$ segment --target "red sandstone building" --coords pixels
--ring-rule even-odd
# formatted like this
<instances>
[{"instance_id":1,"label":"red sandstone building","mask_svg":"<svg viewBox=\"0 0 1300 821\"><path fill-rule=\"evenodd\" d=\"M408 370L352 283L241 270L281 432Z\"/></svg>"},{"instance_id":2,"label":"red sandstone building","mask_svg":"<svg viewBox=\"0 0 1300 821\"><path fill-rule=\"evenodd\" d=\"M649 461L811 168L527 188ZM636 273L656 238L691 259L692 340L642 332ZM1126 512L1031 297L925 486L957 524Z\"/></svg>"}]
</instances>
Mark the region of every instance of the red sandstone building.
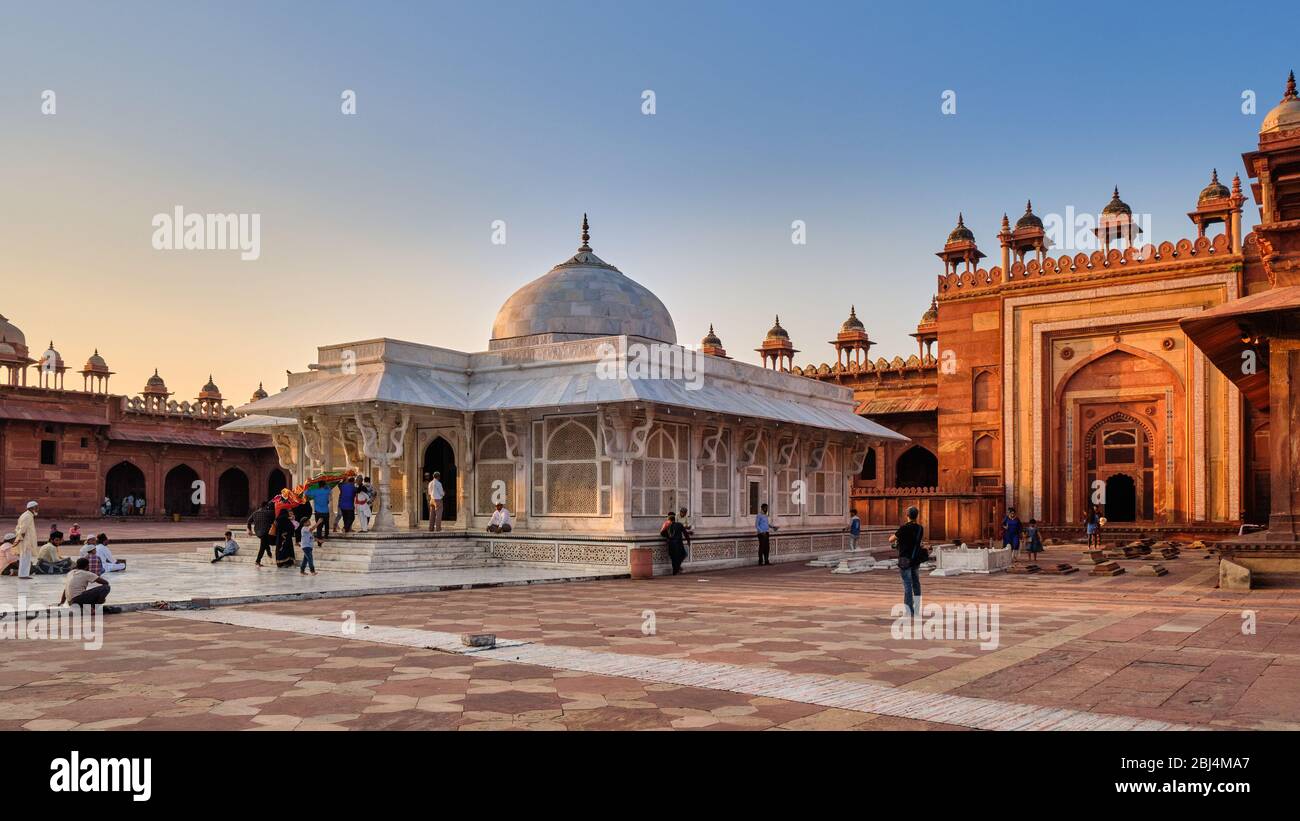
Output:
<instances>
[{"instance_id":1,"label":"red sandstone building","mask_svg":"<svg viewBox=\"0 0 1300 821\"><path fill-rule=\"evenodd\" d=\"M871 340L854 309L831 342L837 353L835 364L794 366L790 336L777 322L759 349L765 365L854 388L860 413L912 438L911 444L889 444L869 451L853 486L854 503L867 524L897 523L908 505L918 505L933 537L975 540L991 537L1007 506L1062 530L1079 531L1089 503L1100 500L1107 519L1137 530L1211 534L1234 533L1242 523L1267 523L1275 493L1295 494L1295 488L1281 491L1272 462L1290 450L1271 448L1266 372L1269 339L1245 330L1228 354L1200 349L1182 330L1197 317L1278 287L1279 249L1300 233L1293 189L1300 169L1293 161L1300 111L1292 78L1282 103L1264 119L1258 150L1244 155L1262 224L1242 237L1241 211L1247 200L1239 176L1226 186L1213 171L1207 185L1187 185L1193 236L1173 242L1145 243L1143 220L1120 196L1118 187L1084 231L1094 241L1089 251L1076 225L1064 225L1067 247L1057 248L1031 202L1014 223L1004 214L995 238L1001 265L980 268L984 253L962 214L937 255L943 263L936 296L916 327L917 354L870 361ZM1242 385L1261 385L1265 402L1243 394ZM1238 373L1244 361L1261 370L1253 380ZM722 347L713 333L705 342Z\"/></svg>"},{"instance_id":2,"label":"red sandstone building","mask_svg":"<svg viewBox=\"0 0 1300 821\"><path fill-rule=\"evenodd\" d=\"M23 331L0 315L0 516L16 517L29 499L39 500L44 519L98 517L105 495L117 506L126 495L146 498L145 516L243 517L255 501L266 498L287 484L268 436L218 432L215 428L237 416L210 379L194 401L176 401L156 371L139 396L130 397L108 393L112 371L96 350L79 373L83 378L82 390L65 389L66 364L52 345L37 358L31 357Z\"/></svg>"}]
</instances>

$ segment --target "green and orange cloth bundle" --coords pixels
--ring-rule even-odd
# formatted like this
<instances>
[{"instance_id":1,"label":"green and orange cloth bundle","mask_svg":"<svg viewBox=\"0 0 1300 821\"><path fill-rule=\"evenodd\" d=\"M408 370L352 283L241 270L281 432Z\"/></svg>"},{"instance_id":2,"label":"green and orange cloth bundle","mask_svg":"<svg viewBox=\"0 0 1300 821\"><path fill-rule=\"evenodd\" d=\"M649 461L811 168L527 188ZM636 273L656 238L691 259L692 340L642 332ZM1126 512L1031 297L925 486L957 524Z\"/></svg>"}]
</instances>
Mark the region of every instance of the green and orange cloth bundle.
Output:
<instances>
[{"instance_id":1,"label":"green and orange cloth bundle","mask_svg":"<svg viewBox=\"0 0 1300 821\"><path fill-rule=\"evenodd\" d=\"M305 503L307 491L320 487L332 488L357 475L356 469L347 469L326 472L314 477L292 489L288 488L283 488L276 502L276 513L282 507L295 507Z\"/></svg>"}]
</instances>

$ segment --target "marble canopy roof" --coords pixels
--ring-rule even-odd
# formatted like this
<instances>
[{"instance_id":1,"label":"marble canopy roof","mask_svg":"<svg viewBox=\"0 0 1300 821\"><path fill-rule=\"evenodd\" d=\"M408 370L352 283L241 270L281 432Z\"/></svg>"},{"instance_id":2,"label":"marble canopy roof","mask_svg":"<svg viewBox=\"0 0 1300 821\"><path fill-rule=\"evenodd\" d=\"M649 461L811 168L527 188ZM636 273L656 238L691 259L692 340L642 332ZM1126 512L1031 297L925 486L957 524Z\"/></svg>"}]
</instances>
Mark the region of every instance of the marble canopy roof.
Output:
<instances>
[{"instance_id":1,"label":"marble canopy roof","mask_svg":"<svg viewBox=\"0 0 1300 821\"><path fill-rule=\"evenodd\" d=\"M278 418L295 417L299 410L377 403L456 412L499 411L571 407L630 402L651 404L724 415L774 421L895 441L907 441L906 437L856 414L850 389L731 360L702 356L692 361L702 362L701 378L600 378L596 363L612 343L622 352L635 337L609 337L471 354L395 340L375 340L320 348L319 364L307 373L291 375L289 388L238 408L241 413ZM277 423L269 419L262 423L231 423L222 430L264 429Z\"/></svg>"}]
</instances>

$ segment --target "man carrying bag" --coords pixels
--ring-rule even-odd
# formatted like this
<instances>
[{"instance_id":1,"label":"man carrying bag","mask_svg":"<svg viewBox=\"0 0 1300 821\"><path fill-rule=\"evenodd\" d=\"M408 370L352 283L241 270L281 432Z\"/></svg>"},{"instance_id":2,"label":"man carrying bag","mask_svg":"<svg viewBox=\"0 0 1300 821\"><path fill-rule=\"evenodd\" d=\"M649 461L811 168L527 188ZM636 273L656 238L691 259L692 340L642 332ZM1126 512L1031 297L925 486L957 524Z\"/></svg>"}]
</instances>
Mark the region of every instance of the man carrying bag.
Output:
<instances>
[{"instance_id":1,"label":"man carrying bag","mask_svg":"<svg viewBox=\"0 0 1300 821\"><path fill-rule=\"evenodd\" d=\"M900 526L890 540L896 548L899 554L898 563L904 591L904 602L910 616L915 616L920 607L921 589L919 578L919 568L929 557L928 551L922 546L923 528L917 521L919 514L918 507L912 506L907 509L907 522Z\"/></svg>"}]
</instances>

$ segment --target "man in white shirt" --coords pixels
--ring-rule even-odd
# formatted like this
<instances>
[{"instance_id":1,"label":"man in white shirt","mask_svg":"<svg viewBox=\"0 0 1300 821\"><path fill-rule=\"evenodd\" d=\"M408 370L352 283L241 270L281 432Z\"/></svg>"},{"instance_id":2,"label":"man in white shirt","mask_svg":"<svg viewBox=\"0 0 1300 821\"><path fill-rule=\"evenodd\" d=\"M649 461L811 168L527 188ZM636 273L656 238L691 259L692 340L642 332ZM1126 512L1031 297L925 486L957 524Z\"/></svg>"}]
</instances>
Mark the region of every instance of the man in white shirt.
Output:
<instances>
[{"instance_id":1,"label":"man in white shirt","mask_svg":"<svg viewBox=\"0 0 1300 821\"><path fill-rule=\"evenodd\" d=\"M80 557L85 557L91 547L94 547L102 562L104 572L118 572L126 570L126 560L115 560L108 546L108 537L102 532L94 539L89 540L79 551Z\"/></svg>"},{"instance_id":2,"label":"man in white shirt","mask_svg":"<svg viewBox=\"0 0 1300 821\"><path fill-rule=\"evenodd\" d=\"M35 500L27 502L25 511L19 517L16 529L16 539L14 545L18 552L19 558L18 577L24 579L31 579L31 565L32 557L38 548L35 520L38 514L39 504Z\"/></svg>"},{"instance_id":3,"label":"man in white shirt","mask_svg":"<svg viewBox=\"0 0 1300 821\"><path fill-rule=\"evenodd\" d=\"M492 515L487 531L494 533L507 533L512 530L511 515L509 511L504 507L503 503L498 502Z\"/></svg>"},{"instance_id":4,"label":"man in white shirt","mask_svg":"<svg viewBox=\"0 0 1300 821\"><path fill-rule=\"evenodd\" d=\"M429 499L430 531L441 531L443 508L443 504L445 493L440 480L440 472L434 472L427 489Z\"/></svg>"}]
</instances>

